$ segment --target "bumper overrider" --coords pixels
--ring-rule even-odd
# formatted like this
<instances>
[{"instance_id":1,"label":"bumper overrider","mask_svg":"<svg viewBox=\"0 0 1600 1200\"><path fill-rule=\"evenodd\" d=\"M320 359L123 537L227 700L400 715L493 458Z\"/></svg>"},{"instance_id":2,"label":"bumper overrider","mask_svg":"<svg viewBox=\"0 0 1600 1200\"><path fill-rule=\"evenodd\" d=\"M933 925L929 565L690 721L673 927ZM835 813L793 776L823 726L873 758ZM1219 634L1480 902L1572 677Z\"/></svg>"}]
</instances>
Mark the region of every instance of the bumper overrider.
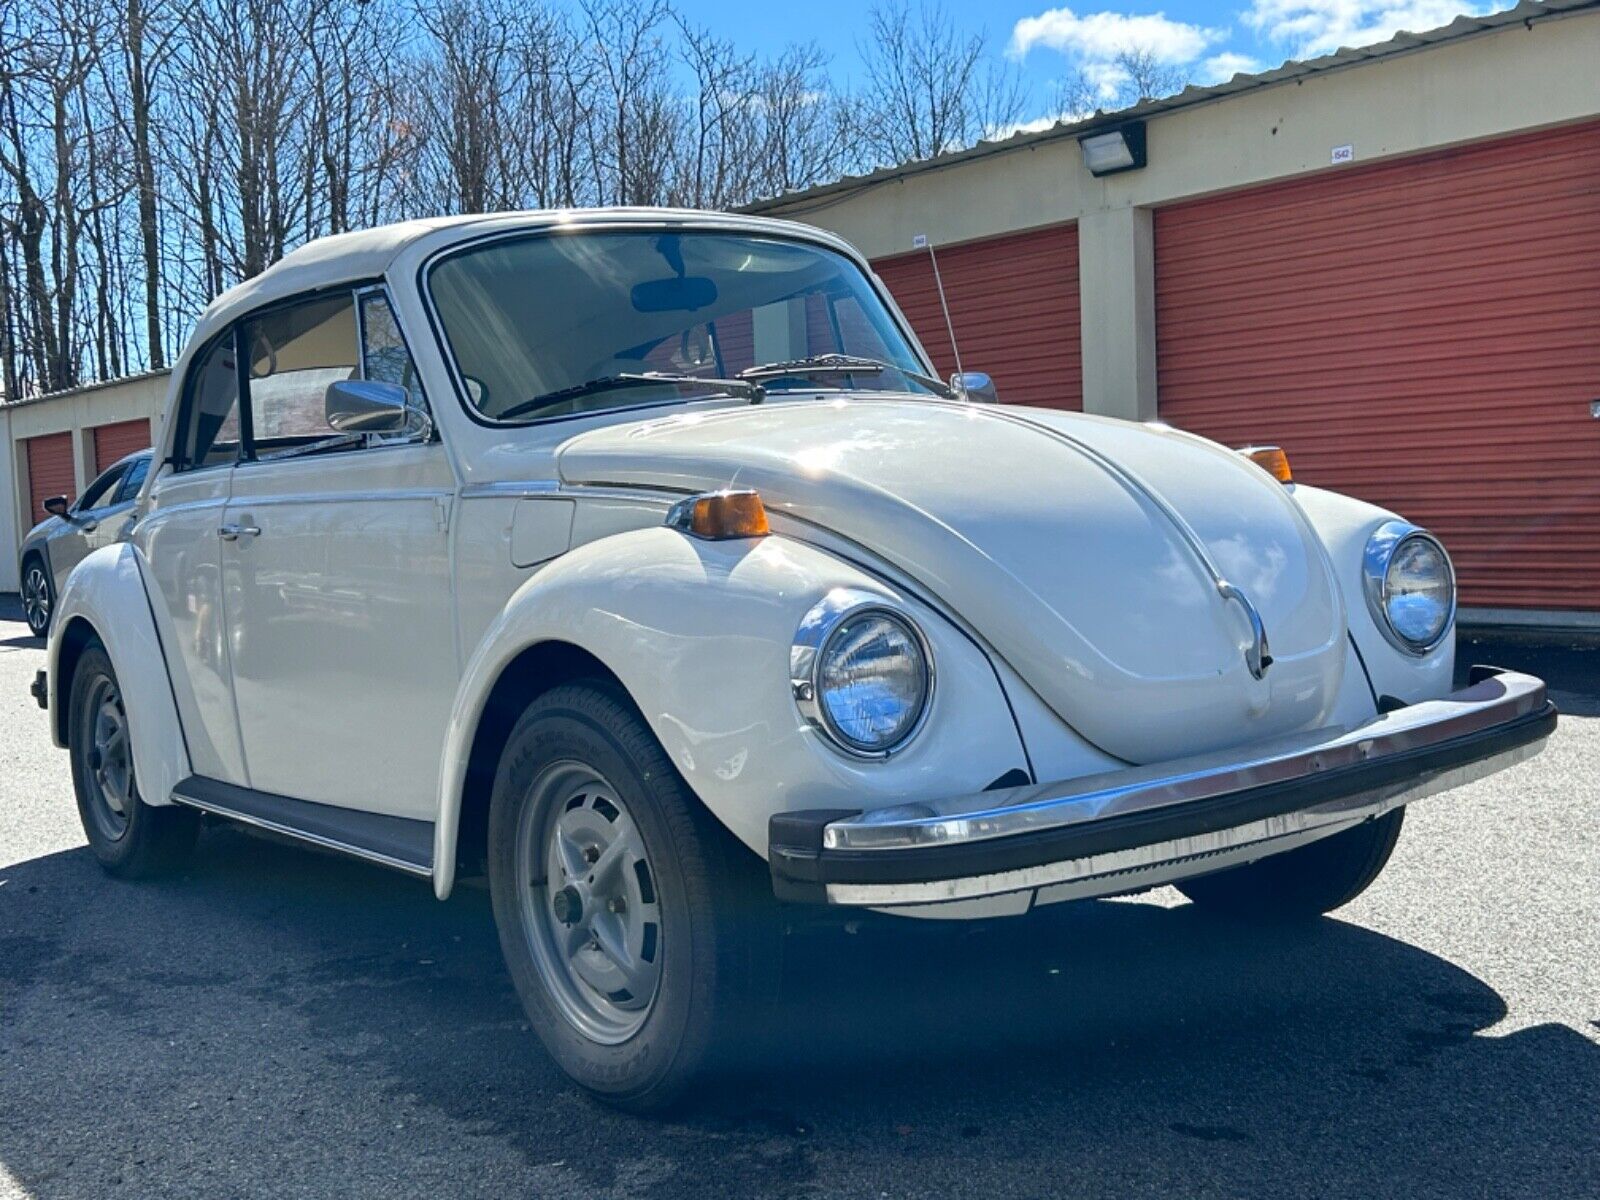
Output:
<instances>
[{"instance_id":1,"label":"bumper overrider","mask_svg":"<svg viewBox=\"0 0 1600 1200\"><path fill-rule=\"evenodd\" d=\"M1354 729L1260 745L1231 751L1061 782L1014 787L872 811L820 810L774 814L769 824L769 863L775 891L783 899L839 905L898 907L1031 893L1035 903L1128 892L1232 866L1314 841L1430 794L1457 787L1534 756L1556 727L1556 710L1539 678L1515 672L1474 666L1466 688L1442 698L1393 709Z\"/></svg>"}]
</instances>

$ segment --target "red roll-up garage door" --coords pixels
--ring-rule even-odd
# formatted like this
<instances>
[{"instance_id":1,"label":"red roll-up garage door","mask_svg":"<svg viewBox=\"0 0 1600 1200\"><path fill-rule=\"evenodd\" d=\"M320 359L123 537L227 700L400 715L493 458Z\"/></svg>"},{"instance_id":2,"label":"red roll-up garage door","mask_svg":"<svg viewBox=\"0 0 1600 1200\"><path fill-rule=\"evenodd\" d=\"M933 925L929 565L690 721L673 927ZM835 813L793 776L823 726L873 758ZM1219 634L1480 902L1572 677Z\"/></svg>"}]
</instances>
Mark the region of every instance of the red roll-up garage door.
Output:
<instances>
[{"instance_id":1,"label":"red roll-up garage door","mask_svg":"<svg viewBox=\"0 0 1600 1200\"><path fill-rule=\"evenodd\" d=\"M1077 227L1069 224L937 249L938 263L964 368L987 373L994 379L1002 402L1074 409L1082 408L1082 388ZM873 262L944 377L954 371L955 363L928 253L920 251Z\"/></svg>"},{"instance_id":2,"label":"red roll-up garage door","mask_svg":"<svg viewBox=\"0 0 1600 1200\"><path fill-rule=\"evenodd\" d=\"M1455 559L1465 606L1600 609L1600 422L1590 419L1589 401L1600 396L1600 122L1364 166L1159 209L1155 215L1159 404L1162 419L1233 445L1276 442L1288 449L1296 478L1366 498L1439 532Z\"/></svg>"},{"instance_id":3,"label":"red roll-up garage door","mask_svg":"<svg viewBox=\"0 0 1600 1200\"><path fill-rule=\"evenodd\" d=\"M93 440L96 475L127 455L149 447L151 442L150 423L146 420L136 420L98 426L93 429Z\"/></svg>"},{"instance_id":4,"label":"red roll-up garage door","mask_svg":"<svg viewBox=\"0 0 1600 1200\"><path fill-rule=\"evenodd\" d=\"M43 507L43 501L51 496L64 495L72 499L76 494L71 436L68 431L27 439L25 445L30 501L30 520L35 523L48 517Z\"/></svg>"}]
</instances>

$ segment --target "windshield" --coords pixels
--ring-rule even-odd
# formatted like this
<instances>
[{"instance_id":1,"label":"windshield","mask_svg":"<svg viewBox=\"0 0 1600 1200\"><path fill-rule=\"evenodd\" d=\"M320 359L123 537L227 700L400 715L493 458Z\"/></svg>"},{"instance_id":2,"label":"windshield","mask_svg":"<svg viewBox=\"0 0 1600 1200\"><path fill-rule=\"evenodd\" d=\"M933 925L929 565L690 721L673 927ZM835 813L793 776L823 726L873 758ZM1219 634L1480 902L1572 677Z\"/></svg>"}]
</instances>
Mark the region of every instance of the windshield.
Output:
<instances>
[{"instance_id":1,"label":"windshield","mask_svg":"<svg viewBox=\"0 0 1600 1200\"><path fill-rule=\"evenodd\" d=\"M495 241L442 260L429 274L432 297L470 401L486 417L522 421L713 396L744 396L800 387L810 391L867 388L928 394L929 386L912 378L923 367L861 270L850 259L819 246L777 238L712 232L584 232ZM874 361L859 372L805 373L800 362L833 353ZM772 364L796 364L795 375L762 373L761 389L729 387L740 373ZM670 378L641 381L649 373Z\"/></svg>"}]
</instances>

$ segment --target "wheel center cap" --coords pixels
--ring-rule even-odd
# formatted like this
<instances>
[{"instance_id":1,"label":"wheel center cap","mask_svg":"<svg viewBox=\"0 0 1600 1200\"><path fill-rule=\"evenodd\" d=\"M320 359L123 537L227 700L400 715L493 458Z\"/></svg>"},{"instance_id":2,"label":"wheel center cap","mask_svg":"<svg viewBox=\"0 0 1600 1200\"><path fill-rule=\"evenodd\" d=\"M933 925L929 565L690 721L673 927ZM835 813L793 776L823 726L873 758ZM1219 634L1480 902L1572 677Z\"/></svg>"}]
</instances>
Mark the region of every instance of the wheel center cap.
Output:
<instances>
[{"instance_id":1,"label":"wheel center cap","mask_svg":"<svg viewBox=\"0 0 1600 1200\"><path fill-rule=\"evenodd\" d=\"M575 925L581 920L583 912L583 903L581 895L574 886L569 885L560 890L552 899L552 911L557 920L569 927Z\"/></svg>"}]
</instances>

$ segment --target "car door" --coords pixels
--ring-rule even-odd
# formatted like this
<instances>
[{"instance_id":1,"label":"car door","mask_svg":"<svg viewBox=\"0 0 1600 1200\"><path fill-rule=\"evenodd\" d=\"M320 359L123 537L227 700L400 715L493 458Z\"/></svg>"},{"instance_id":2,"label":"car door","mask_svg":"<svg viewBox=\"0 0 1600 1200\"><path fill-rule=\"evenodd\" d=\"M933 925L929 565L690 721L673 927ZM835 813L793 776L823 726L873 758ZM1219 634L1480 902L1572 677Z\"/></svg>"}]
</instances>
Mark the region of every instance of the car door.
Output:
<instances>
[{"instance_id":1,"label":"car door","mask_svg":"<svg viewBox=\"0 0 1600 1200\"><path fill-rule=\"evenodd\" d=\"M103 521L112 513L119 487L127 468L127 462L119 462L98 476L74 502L49 539L48 553L56 594L60 594L71 571L88 553L105 543L101 529Z\"/></svg>"},{"instance_id":2,"label":"car door","mask_svg":"<svg viewBox=\"0 0 1600 1200\"><path fill-rule=\"evenodd\" d=\"M122 541L133 519L135 502L146 475L150 461L148 457L141 456L125 459L106 473L116 473L114 485L103 494L94 508L85 514L90 519L85 528L85 542L89 552Z\"/></svg>"},{"instance_id":3,"label":"car door","mask_svg":"<svg viewBox=\"0 0 1600 1200\"><path fill-rule=\"evenodd\" d=\"M168 458L159 466L144 513L132 530L132 540L142 555L150 584L148 591L193 767L196 774L241 786L249 784L233 704L221 571L221 546L219 535L240 444L239 375L234 329L229 328L192 358L180 392L177 428Z\"/></svg>"},{"instance_id":4,"label":"car door","mask_svg":"<svg viewBox=\"0 0 1600 1200\"><path fill-rule=\"evenodd\" d=\"M243 323L242 344L249 347L247 451L235 474L222 543L234 693L252 788L300 800L432 821L439 766L458 675L447 539L455 477L443 446L422 419L412 434L342 438L326 424L324 405L328 384L356 376L406 385L420 413L426 406L385 293L369 289L315 296L263 312Z\"/></svg>"}]
</instances>

